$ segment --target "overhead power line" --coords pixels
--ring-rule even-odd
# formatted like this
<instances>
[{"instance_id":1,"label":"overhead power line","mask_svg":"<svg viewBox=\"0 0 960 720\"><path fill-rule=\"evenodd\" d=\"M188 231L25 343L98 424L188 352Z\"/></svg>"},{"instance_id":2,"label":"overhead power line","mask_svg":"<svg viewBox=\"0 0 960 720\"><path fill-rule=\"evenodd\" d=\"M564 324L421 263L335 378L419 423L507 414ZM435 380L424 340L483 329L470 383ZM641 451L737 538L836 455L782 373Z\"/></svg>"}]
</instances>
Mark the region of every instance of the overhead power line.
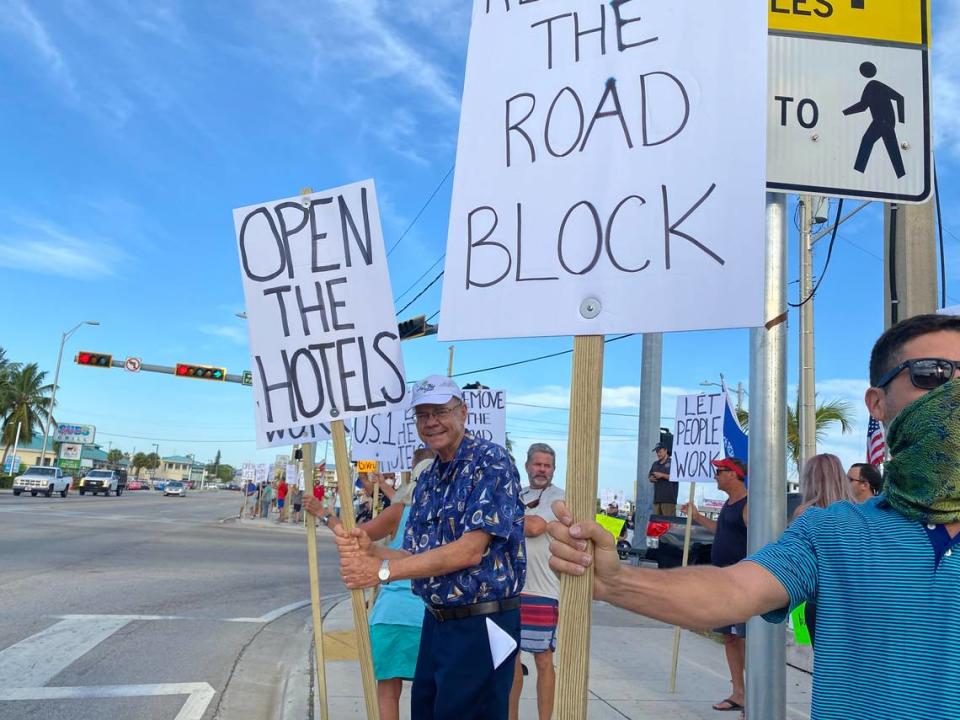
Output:
<instances>
[{"instance_id":1,"label":"overhead power line","mask_svg":"<svg viewBox=\"0 0 960 720\"><path fill-rule=\"evenodd\" d=\"M455 166L451 166L443 178L431 194L414 218L403 232L398 239L386 253L388 258L413 227L430 204L441 188L452 173Z\"/></svg>"},{"instance_id":2,"label":"overhead power line","mask_svg":"<svg viewBox=\"0 0 960 720\"><path fill-rule=\"evenodd\" d=\"M460 377L466 375L478 374L480 373L517 366L542 360L565 355L573 353L573 348L566 350L513 362L454 374L452 377ZM635 333L630 333L603 340L605 344L633 336Z\"/></svg>"}]
</instances>

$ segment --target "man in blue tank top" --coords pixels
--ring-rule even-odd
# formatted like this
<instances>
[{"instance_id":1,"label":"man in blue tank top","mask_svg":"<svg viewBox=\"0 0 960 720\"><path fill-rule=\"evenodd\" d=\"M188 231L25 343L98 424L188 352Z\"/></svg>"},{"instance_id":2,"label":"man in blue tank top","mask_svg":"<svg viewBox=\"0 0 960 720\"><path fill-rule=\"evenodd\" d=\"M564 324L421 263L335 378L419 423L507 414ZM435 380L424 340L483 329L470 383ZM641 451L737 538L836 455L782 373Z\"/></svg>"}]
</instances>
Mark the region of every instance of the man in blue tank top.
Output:
<instances>
[{"instance_id":1,"label":"man in blue tank top","mask_svg":"<svg viewBox=\"0 0 960 720\"><path fill-rule=\"evenodd\" d=\"M683 511L692 513L693 520L715 534L710 557L715 567L731 566L744 559L747 553L748 501L746 483L746 466L740 459L731 457L712 461L718 488L729 496L715 522L701 514L695 506L683 505ZM731 676L732 691L729 697L713 705L715 711L733 711L742 709L745 701L745 645L746 623L731 623L714 629L723 636L726 657Z\"/></svg>"}]
</instances>

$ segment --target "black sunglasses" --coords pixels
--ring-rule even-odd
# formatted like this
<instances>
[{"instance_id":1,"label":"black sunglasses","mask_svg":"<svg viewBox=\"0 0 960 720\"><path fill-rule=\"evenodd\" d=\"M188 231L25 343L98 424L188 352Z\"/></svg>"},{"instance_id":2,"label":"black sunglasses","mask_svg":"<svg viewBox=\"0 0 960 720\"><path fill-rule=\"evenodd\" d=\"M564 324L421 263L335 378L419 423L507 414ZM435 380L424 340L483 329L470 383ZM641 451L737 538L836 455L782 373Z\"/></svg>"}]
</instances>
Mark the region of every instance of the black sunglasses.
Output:
<instances>
[{"instance_id":1,"label":"black sunglasses","mask_svg":"<svg viewBox=\"0 0 960 720\"><path fill-rule=\"evenodd\" d=\"M525 504L525 507L529 509L534 509L538 507L540 503L543 494L546 488L542 488L537 498Z\"/></svg>"},{"instance_id":2,"label":"black sunglasses","mask_svg":"<svg viewBox=\"0 0 960 720\"><path fill-rule=\"evenodd\" d=\"M960 360L950 360L939 358L921 358L908 360L894 367L883 376L875 386L879 388L883 388L891 383L899 373L905 369L909 369L910 379L913 385L919 389L930 390L939 387L952 379L954 375L960 367Z\"/></svg>"}]
</instances>

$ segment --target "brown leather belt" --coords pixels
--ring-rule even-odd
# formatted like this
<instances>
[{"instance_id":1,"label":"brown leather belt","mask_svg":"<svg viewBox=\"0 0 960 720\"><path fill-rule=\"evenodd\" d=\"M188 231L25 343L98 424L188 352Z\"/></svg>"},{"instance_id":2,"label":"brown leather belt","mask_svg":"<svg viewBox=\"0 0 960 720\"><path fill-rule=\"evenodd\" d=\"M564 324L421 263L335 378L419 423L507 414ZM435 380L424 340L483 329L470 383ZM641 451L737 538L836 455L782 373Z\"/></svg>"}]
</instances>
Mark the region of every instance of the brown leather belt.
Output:
<instances>
[{"instance_id":1,"label":"brown leather belt","mask_svg":"<svg viewBox=\"0 0 960 720\"><path fill-rule=\"evenodd\" d=\"M520 596L510 598L452 607L439 607L427 605L427 609L439 623L451 620L460 620L470 617L488 615L504 611L520 608Z\"/></svg>"}]
</instances>

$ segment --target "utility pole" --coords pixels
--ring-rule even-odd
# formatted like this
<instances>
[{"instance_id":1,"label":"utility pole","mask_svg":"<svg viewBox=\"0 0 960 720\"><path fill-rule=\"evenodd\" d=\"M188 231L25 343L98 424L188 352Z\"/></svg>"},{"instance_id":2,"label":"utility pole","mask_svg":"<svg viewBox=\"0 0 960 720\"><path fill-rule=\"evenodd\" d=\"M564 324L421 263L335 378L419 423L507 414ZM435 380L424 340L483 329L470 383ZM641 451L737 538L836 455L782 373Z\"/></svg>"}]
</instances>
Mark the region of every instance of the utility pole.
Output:
<instances>
[{"instance_id":1,"label":"utility pole","mask_svg":"<svg viewBox=\"0 0 960 720\"><path fill-rule=\"evenodd\" d=\"M936 252L934 206L932 201L916 205L886 204L884 216L884 312L885 328L916 315L935 312L937 308L937 259Z\"/></svg>"},{"instance_id":2,"label":"utility pole","mask_svg":"<svg viewBox=\"0 0 960 720\"><path fill-rule=\"evenodd\" d=\"M798 393L799 466L801 470L808 459L816 455L815 383L814 308L812 295L813 289L813 264L812 229L816 199L812 196L803 194L800 199L801 221L799 249L800 253L800 326L799 359L800 371Z\"/></svg>"},{"instance_id":3,"label":"utility pole","mask_svg":"<svg viewBox=\"0 0 960 720\"><path fill-rule=\"evenodd\" d=\"M649 470L652 460L651 450L659 442L660 430L663 345L663 335L659 333L645 333L642 338L642 356L639 409L637 470L635 483L634 532L633 540L634 548L646 546L646 530L652 508L654 486L648 479Z\"/></svg>"},{"instance_id":4,"label":"utility pole","mask_svg":"<svg viewBox=\"0 0 960 720\"><path fill-rule=\"evenodd\" d=\"M767 224L766 275L764 313L765 326L750 330L750 451L748 475L750 479L750 520L748 528L748 553L752 553L780 537L786 525L786 402L787 308L785 291L787 262L786 197L780 193L767 193ZM755 616L748 621L746 675L746 708L750 720L786 720L786 686L785 629L783 624L772 625Z\"/></svg>"}]
</instances>

